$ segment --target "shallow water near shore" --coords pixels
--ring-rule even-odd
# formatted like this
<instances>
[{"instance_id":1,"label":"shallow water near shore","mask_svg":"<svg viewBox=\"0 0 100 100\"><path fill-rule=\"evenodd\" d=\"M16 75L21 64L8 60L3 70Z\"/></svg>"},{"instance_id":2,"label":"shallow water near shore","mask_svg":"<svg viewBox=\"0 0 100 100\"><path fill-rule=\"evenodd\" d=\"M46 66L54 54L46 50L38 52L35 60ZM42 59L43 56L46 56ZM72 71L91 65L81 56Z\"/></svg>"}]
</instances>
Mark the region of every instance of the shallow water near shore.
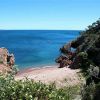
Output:
<instances>
[{"instance_id":1,"label":"shallow water near shore","mask_svg":"<svg viewBox=\"0 0 100 100\"><path fill-rule=\"evenodd\" d=\"M80 31L66 30L0 30L0 47L5 47L11 52L9 53L14 53L16 62L16 65L18 65L20 70L21 69L32 67L38 67L54 65L56 64L55 61L56 58L60 55L59 48L63 46L66 43L74 39L78 36Z\"/></svg>"}]
</instances>

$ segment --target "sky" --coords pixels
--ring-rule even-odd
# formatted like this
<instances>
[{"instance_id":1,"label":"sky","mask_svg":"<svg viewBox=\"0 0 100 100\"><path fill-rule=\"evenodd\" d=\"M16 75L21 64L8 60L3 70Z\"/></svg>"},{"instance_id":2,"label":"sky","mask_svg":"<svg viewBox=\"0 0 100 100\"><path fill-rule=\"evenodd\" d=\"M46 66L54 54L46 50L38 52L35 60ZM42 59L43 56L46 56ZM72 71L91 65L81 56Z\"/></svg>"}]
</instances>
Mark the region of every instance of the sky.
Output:
<instances>
[{"instance_id":1,"label":"sky","mask_svg":"<svg viewBox=\"0 0 100 100\"><path fill-rule=\"evenodd\" d=\"M29 30L27 29L40 30L77 30L82 30L84 29L93 22L100 18L100 0L0 0L0 29L8 29L6 30L13 29L13 30L20 29L24 29Z\"/></svg>"}]
</instances>

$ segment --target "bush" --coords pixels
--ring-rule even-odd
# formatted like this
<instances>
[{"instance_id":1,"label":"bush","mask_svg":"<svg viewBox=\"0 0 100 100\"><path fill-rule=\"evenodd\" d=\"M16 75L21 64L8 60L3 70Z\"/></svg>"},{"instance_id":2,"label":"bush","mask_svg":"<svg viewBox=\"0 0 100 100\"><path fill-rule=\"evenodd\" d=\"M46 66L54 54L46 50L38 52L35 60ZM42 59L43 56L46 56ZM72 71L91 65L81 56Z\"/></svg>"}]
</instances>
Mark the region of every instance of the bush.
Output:
<instances>
[{"instance_id":1,"label":"bush","mask_svg":"<svg viewBox=\"0 0 100 100\"><path fill-rule=\"evenodd\" d=\"M77 92L77 87L69 87L57 89L55 85L55 84L46 85L40 82L35 82L31 80L25 79L27 80L21 81L15 81L13 77L9 75L8 76L4 78L4 77L1 76L0 79L0 100L72 100L73 96L73 95L77 93L76 90Z\"/></svg>"},{"instance_id":2,"label":"bush","mask_svg":"<svg viewBox=\"0 0 100 100\"><path fill-rule=\"evenodd\" d=\"M81 95L82 95L82 100L100 100L100 82L99 84L95 84L93 83L88 86L84 87L84 88Z\"/></svg>"},{"instance_id":3,"label":"bush","mask_svg":"<svg viewBox=\"0 0 100 100\"><path fill-rule=\"evenodd\" d=\"M82 97L82 100L93 100L93 97L95 89L95 84L93 83L88 86L84 87L83 91L82 89L82 95L81 93Z\"/></svg>"},{"instance_id":4,"label":"bush","mask_svg":"<svg viewBox=\"0 0 100 100\"><path fill-rule=\"evenodd\" d=\"M88 54L85 52L81 52L77 55L82 59L87 59L88 58Z\"/></svg>"},{"instance_id":5,"label":"bush","mask_svg":"<svg viewBox=\"0 0 100 100\"><path fill-rule=\"evenodd\" d=\"M78 60L79 64L79 67L84 71L86 71L89 67L90 64L88 58L88 54L85 52L82 52L78 53L77 57L79 61Z\"/></svg>"}]
</instances>

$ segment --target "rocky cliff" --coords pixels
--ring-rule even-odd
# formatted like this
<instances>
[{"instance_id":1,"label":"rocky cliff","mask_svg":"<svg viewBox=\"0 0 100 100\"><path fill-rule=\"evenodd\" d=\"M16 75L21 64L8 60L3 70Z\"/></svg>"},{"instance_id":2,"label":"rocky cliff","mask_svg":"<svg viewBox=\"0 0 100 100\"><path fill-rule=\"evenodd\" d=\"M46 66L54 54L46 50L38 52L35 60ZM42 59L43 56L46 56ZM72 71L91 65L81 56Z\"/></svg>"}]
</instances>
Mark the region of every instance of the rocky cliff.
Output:
<instances>
[{"instance_id":1,"label":"rocky cliff","mask_svg":"<svg viewBox=\"0 0 100 100\"><path fill-rule=\"evenodd\" d=\"M0 73L6 74L7 73L12 71L13 67L15 61L14 56L13 54L9 54L8 50L5 48L0 48Z\"/></svg>"},{"instance_id":2,"label":"rocky cliff","mask_svg":"<svg viewBox=\"0 0 100 100\"><path fill-rule=\"evenodd\" d=\"M96 22L89 26L88 27L85 31L81 32L79 37L75 40L71 41L70 43L66 44L61 48L60 49L60 50L62 54L62 58L61 56L58 58L56 60L57 63L61 63L59 64L62 65L61 67L65 66L64 62L66 62L63 60L67 60L65 61L69 63L65 64L70 66L70 67L75 69L78 68L84 67L84 69L88 68L91 63L96 66L100 66L100 19L96 21ZM69 64L70 61L71 61L73 62ZM73 49L75 50L72 50Z\"/></svg>"}]
</instances>

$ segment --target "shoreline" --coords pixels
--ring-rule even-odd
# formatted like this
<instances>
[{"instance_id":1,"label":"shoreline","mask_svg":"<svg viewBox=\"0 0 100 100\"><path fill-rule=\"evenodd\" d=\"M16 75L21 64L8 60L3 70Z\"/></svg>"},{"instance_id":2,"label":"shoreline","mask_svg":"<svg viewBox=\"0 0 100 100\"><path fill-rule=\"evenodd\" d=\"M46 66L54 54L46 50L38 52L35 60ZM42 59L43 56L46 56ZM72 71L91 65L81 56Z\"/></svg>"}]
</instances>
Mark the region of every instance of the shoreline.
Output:
<instances>
[{"instance_id":1,"label":"shoreline","mask_svg":"<svg viewBox=\"0 0 100 100\"><path fill-rule=\"evenodd\" d=\"M28 67L24 69L19 69L18 74L17 72L17 76L19 74L28 72L37 70L41 70L46 69L44 70L51 68L58 68L58 64L54 64L56 65L50 65L52 66L48 65L50 66L45 65L47 66L43 66L39 67L41 66L32 67Z\"/></svg>"},{"instance_id":2,"label":"shoreline","mask_svg":"<svg viewBox=\"0 0 100 100\"><path fill-rule=\"evenodd\" d=\"M50 83L54 83L55 82L58 87L64 86L68 85L66 86L71 86L80 84L82 82L79 75L80 70L78 69L74 70L67 67L69 66L62 68L58 68L58 65L54 65L52 66L45 66L41 68L30 68L19 71L15 76L15 80L25 80L27 78L35 81L37 82L41 81L40 82L48 84Z\"/></svg>"},{"instance_id":3,"label":"shoreline","mask_svg":"<svg viewBox=\"0 0 100 100\"><path fill-rule=\"evenodd\" d=\"M22 70L34 68L33 69L43 68L48 67L46 68L51 67L55 66L53 67L58 66L59 66L59 64L55 62L56 63L52 63L48 65L49 64L41 64L35 65L25 66L27 65L23 66L21 65L19 68L19 64L14 64L17 65L18 65L18 69L21 71ZM21 68L20 69L20 67L21 67Z\"/></svg>"}]
</instances>

